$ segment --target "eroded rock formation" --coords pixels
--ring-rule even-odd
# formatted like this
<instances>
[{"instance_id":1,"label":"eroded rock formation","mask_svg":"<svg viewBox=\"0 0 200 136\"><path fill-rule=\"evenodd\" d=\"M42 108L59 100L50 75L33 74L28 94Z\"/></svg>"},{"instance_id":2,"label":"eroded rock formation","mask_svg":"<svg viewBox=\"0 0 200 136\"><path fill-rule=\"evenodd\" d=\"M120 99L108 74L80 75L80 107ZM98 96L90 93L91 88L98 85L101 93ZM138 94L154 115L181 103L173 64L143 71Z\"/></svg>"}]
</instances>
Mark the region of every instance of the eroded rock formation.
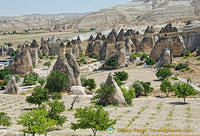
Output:
<instances>
[{"instance_id":1,"label":"eroded rock formation","mask_svg":"<svg viewBox=\"0 0 200 136\"><path fill-rule=\"evenodd\" d=\"M9 64L9 71L13 74L19 74L20 76L24 76L24 75L33 71L32 59L29 51L29 47L27 43L24 43L24 44L20 50L20 47L22 46L18 46L18 51L19 51L16 56L13 62Z\"/></svg>"},{"instance_id":2,"label":"eroded rock formation","mask_svg":"<svg viewBox=\"0 0 200 136\"><path fill-rule=\"evenodd\" d=\"M38 65L39 57L38 55L39 53L38 54L39 46L36 40L33 40L30 46L30 52L32 60L33 65L36 65L34 66Z\"/></svg>"},{"instance_id":3,"label":"eroded rock formation","mask_svg":"<svg viewBox=\"0 0 200 136\"><path fill-rule=\"evenodd\" d=\"M113 73L110 73L107 78L106 83L105 81L105 85L113 85L116 91L114 95L109 97L110 98L100 98L99 102L101 103L114 104L119 103L117 104L125 105L127 104L124 97L122 92L121 90L114 79L113 75L111 74Z\"/></svg>"},{"instance_id":4,"label":"eroded rock formation","mask_svg":"<svg viewBox=\"0 0 200 136\"><path fill-rule=\"evenodd\" d=\"M72 52L72 48L71 46L65 47L67 46L63 43L61 43L60 47L60 51L59 56L53 68L53 70L57 70L65 73L68 75L69 83L67 89L69 92L72 86L79 86L81 85L80 76L80 70L78 65L76 61L76 57L75 57Z\"/></svg>"},{"instance_id":5,"label":"eroded rock formation","mask_svg":"<svg viewBox=\"0 0 200 136\"><path fill-rule=\"evenodd\" d=\"M168 47L173 53L173 57L181 56L181 55L185 53L186 49L183 42L182 41L180 36L175 36L173 37L160 37L153 48L151 52L150 58L151 57L155 59L155 60L159 60L162 52L164 48Z\"/></svg>"},{"instance_id":6,"label":"eroded rock formation","mask_svg":"<svg viewBox=\"0 0 200 136\"><path fill-rule=\"evenodd\" d=\"M8 83L5 91L4 94L18 94L18 90L19 90L16 84L16 80L15 80L14 76L12 76L10 81Z\"/></svg>"},{"instance_id":7,"label":"eroded rock formation","mask_svg":"<svg viewBox=\"0 0 200 136\"><path fill-rule=\"evenodd\" d=\"M156 67L161 67L165 64L169 64L172 63L173 55L172 51L168 48L167 47L163 49L165 50L162 51L161 57L160 55L160 60L157 62Z\"/></svg>"}]
</instances>

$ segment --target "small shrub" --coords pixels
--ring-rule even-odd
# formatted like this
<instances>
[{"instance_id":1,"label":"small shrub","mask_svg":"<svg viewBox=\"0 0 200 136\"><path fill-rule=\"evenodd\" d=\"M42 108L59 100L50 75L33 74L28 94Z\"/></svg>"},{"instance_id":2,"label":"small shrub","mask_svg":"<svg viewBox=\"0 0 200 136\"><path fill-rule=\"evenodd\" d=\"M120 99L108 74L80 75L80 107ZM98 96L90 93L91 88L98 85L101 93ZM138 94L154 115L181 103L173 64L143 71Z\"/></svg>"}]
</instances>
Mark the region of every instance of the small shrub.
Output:
<instances>
[{"instance_id":1,"label":"small shrub","mask_svg":"<svg viewBox=\"0 0 200 136\"><path fill-rule=\"evenodd\" d=\"M178 77L175 76L170 79L174 80L178 80Z\"/></svg>"},{"instance_id":2,"label":"small shrub","mask_svg":"<svg viewBox=\"0 0 200 136\"><path fill-rule=\"evenodd\" d=\"M43 66L47 66L48 68L48 70L51 65L51 62L49 60L47 63L46 61L43 65Z\"/></svg>"},{"instance_id":3,"label":"small shrub","mask_svg":"<svg viewBox=\"0 0 200 136\"><path fill-rule=\"evenodd\" d=\"M125 88L121 88L121 89L123 93L123 97L124 95L125 100L127 103L127 104L131 105L132 104L132 100L135 96L135 89L132 87L130 87L127 91Z\"/></svg>"},{"instance_id":4,"label":"small shrub","mask_svg":"<svg viewBox=\"0 0 200 136\"><path fill-rule=\"evenodd\" d=\"M42 87L44 85L46 81L45 78L40 77L39 76L38 81Z\"/></svg>"},{"instance_id":5,"label":"small shrub","mask_svg":"<svg viewBox=\"0 0 200 136\"><path fill-rule=\"evenodd\" d=\"M114 76L114 78L116 82L118 85L119 86L123 85L123 83L118 77Z\"/></svg>"},{"instance_id":6,"label":"small shrub","mask_svg":"<svg viewBox=\"0 0 200 136\"><path fill-rule=\"evenodd\" d=\"M83 52L80 52L79 55L80 58L83 58L84 56Z\"/></svg>"},{"instance_id":7,"label":"small shrub","mask_svg":"<svg viewBox=\"0 0 200 136\"><path fill-rule=\"evenodd\" d=\"M95 79L84 79L83 81L82 79L82 84L85 88L86 87L91 91L96 88L96 84L94 80Z\"/></svg>"},{"instance_id":8,"label":"small shrub","mask_svg":"<svg viewBox=\"0 0 200 136\"><path fill-rule=\"evenodd\" d=\"M4 112L0 112L0 126L5 126L9 127L12 123L11 122L11 118L7 115L8 114Z\"/></svg>"},{"instance_id":9,"label":"small shrub","mask_svg":"<svg viewBox=\"0 0 200 136\"><path fill-rule=\"evenodd\" d=\"M124 71L120 72L114 72L115 75L114 76L118 78L118 79L122 81L126 81L128 78L128 73Z\"/></svg>"},{"instance_id":10,"label":"small shrub","mask_svg":"<svg viewBox=\"0 0 200 136\"><path fill-rule=\"evenodd\" d=\"M99 54L95 54L94 56L93 54L93 59L98 59L99 58Z\"/></svg>"},{"instance_id":11,"label":"small shrub","mask_svg":"<svg viewBox=\"0 0 200 136\"><path fill-rule=\"evenodd\" d=\"M176 70L180 70L188 68L188 65L186 64L181 63L177 64L177 65L175 69Z\"/></svg>"},{"instance_id":12,"label":"small shrub","mask_svg":"<svg viewBox=\"0 0 200 136\"><path fill-rule=\"evenodd\" d=\"M153 91L154 88L151 87L151 82L144 82L140 81L141 84L144 88L144 94L145 96L149 93Z\"/></svg>"},{"instance_id":13,"label":"small shrub","mask_svg":"<svg viewBox=\"0 0 200 136\"><path fill-rule=\"evenodd\" d=\"M165 92L167 97L169 96L169 93L173 91L172 87L171 82L167 80L163 80L160 86L160 90L163 92Z\"/></svg>"},{"instance_id":14,"label":"small shrub","mask_svg":"<svg viewBox=\"0 0 200 136\"><path fill-rule=\"evenodd\" d=\"M55 100L61 100L62 98L62 94L58 92L53 92L52 95L52 99Z\"/></svg>"},{"instance_id":15,"label":"small shrub","mask_svg":"<svg viewBox=\"0 0 200 136\"><path fill-rule=\"evenodd\" d=\"M105 64L108 66L110 66L117 67L118 65L118 59L115 55L115 57L111 57L108 61L107 60Z\"/></svg>"},{"instance_id":16,"label":"small shrub","mask_svg":"<svg viewBox=\"0 0 200 136\"><path fill-rule=\"evenodd\" d=\"M200 61L200 57L197 57L197 60Z\"/></svg>"},{"instance_id":17,"label":"small shrub","mask_svg":"<svg viewBox=\"0 0 200 136\"><path fill-rule=\"evenodd\" d=\"M155 59L151 58L147 58L145 62L147 65L152 65L156 64L156 63Z\"/></svg>"},{"instance_id":18,"label":"small shrub","mask_svg":"<svg viewBox=\"0 0 200 136\"><path fill-rule=\"evenodd\" d=\"M191 56L191 51L189 50L187 50L185 54L186 58L187 57Z\"/></svg>"},{"instance_id":19,"label":"small shrub","mask_svg":"<svg viewBox=\"0 0 200 136\"><path fill-rule=\"evenodd\" d=\"M50 60L54 60L56 58L54 56L50 56L49 58Z\"/></svg>"},{"instance_id":20,"label":"small shrub","mask_svg":"<svg viewBox=\"0 0 200 136\"><path fill-rule=\"evenodd\" d=\"M171 63L166 63L168 64L164 64L163 67L166 68L175 68L177 66L175 64Z\"/></svg>"},{"instance_id":21,"label":"small shrub","mask_svg":"<svg viewBox=\"0 0 200 136\"><path fill-rule=\"evenodd\" d=\"M134 53L130 55L131 60L136 60L137 59L137 55L138 54Z\"/></svg>"},{"instance_id":22,"label":"small shrub","mask_svg":"<svg viewBox=\"0 0 200 136\"><path fill-rule=\"evenodd\" d=\"M24 76L24 81L22 82L26 85L35 85L37 80L38 80L38 76L39 77L37 73L31 73L29 74Z\"/></svg>"}]
</instances>

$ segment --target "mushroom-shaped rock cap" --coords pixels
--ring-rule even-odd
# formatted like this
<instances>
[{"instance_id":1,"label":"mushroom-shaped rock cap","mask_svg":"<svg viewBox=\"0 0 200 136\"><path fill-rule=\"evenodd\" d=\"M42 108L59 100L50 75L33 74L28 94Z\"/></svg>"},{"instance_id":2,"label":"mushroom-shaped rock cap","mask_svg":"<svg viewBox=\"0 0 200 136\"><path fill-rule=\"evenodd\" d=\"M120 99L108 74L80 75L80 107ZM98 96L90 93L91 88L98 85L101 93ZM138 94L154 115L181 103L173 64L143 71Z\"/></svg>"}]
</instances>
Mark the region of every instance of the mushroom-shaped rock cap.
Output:
<instances>
[{"instance_id":1,"label":"mushroom-shaped rock cap","mask_svg":"<svg viewBox=\"0 0 200 136\"><path fill-rule=\"evenodd\" d=\"M154 29L152 25L151 27L149 26L148 26L145 31L145 35L147 33L154 33Z\"/></svg>"},{"instance_id":2,"label":"mushroom-shaped rock cap","mask_svg":"<svg viewBox=\"0 0 200 136\"><path fill-rule=\"evenodd\" d=\"M36 40L34 39L31 44L30 46L31 48L35 48L39 47L39 46Z\"/></svg>"},{"instance_id":3,"label":"mushroom-shaped rock cap","mask_svg":"<svg viewBox=\"0 0 200 136\"><path fill-rule=\"evenodd\" d=\"M60 47L61 48L65 48L66 46L64 42L61 42Z\"/></svg>"},{"instance_id":4,"label":"mushroom-shaped rock cap","mask_svg":"<svg viewBox=\"0 0 200 136\"><path fill-rule=\"evenodd\" d=\"M190 20L185 24L187 25L191 25L192 23L192 21Z\"/></svg>"},{"instance_id":5,"label":"mushroom-shaped rock cap","mask_svg":"<svg viewBox=\"0 0 200 136\"><path fill-rule=\"evenodd\" d=\"M93 35L91 34L89 38L89 41L93 41L94 39Z\"/></svg>"},{"instance_id":6,"label":"mushroom-shaped rock cap","mask_svg":"<svg viewBox=\"0 0 200 136\"><path fill-rule=\"evenodd\" d=\"M97 35L95 39L96 40L101 40L102 39L102 35L99 31L99 33L97 33Z\"/></svg>"},{"instance_id":7,"label":"mushroom-shaped rock cap","mask_svg":"<svg viewBox=\"0 0 200 136\"><path fill-rule=\"evenodd\" d=\"M121 29L117 37L117 41L124 41L125 40L124 35L124 29Z\"/></svg>"},{"instance_id":8,"label":"mushroom-shaped rock cap","mask_svg":"<svg viewBox=\"0 0 200 136\"><path fill-rule=\"evenodd\" d=\"M82 42L80 36L78 36L77 39L77 40L80 44Z\"/></svg>"}]
</instances>

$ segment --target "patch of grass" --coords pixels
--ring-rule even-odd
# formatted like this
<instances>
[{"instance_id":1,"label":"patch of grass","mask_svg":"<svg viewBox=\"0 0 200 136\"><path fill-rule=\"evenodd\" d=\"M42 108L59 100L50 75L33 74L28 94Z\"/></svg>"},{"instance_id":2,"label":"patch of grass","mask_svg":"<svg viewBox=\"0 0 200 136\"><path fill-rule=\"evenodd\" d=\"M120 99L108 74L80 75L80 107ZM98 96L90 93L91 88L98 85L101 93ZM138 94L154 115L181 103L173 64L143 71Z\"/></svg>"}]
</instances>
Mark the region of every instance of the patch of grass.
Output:
<instances>
[{"instance_id":1,"label":"patch of grass","mask_svg":"<svg viewBox=\"0 0 200 136\"><path fill-rule=\"evenodd\" d=\"M145 126L149 126L149 122L147 122L146 121Z\"/></svg>"},{"instance_id":2,"label":"patch of grass","mask_svg":"<svg viewBox=\"0 0 200 136\"><path fill-rule=\"evenodd\" d=\"M160 103L158 107L156 107L157 110L161 110L161 109L163 105L163 104Z\"/></svg>"},{"instance_id":3,"label":"patch of grass","mask_svg":"<svg viewBox=\"0 0 200 136\"><path fill-rule=\"evenodd\" d=\"M170 79L174 80L178 80L179 79L175 76Z\"/></svg>"}]
</instances>

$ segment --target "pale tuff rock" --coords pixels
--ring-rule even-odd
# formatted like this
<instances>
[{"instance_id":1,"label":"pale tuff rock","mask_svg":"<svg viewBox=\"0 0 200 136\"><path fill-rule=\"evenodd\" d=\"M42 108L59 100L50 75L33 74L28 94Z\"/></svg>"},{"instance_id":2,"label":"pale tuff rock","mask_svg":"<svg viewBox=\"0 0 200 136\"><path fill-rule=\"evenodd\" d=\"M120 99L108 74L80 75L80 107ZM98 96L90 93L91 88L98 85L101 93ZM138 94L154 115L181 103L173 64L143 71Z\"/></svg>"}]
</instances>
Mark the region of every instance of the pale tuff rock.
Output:
<instances>
[{"instance_id":1,"label":"pale tuff rock","mask_svg":"<svg viewBox=\"0 0 200 136\"><path fill-rule=\"evenodd\" d=\"M15 80L14 76L12 76L10 81L8 83L5 91L4 94L18 94L18 90L19 90L16 84L16 80Z\"/></svg>"},{"instance_id":2,"label":"pale tuff rock","mask_svg":"<svg viewBox=\"0 0 200 136\"><path fill-rule=\"evenodd\" d=\"M67 89L68 90L70 90L72 86L79 86L81 85L80 76L80 70L78 65L76 61L76 57L73 55L71 47L69 47L69 44L67 48L66 47L64 43L61 43L60 47L60 51L59 56L53 68L53 70L57 70L65 73L68 75L69 83Z\"/></svg>"},{"instance_id":3,"label":"pale tuff rock","mask_svg":"<svg viewBox=\"0 0 200 136\"><path fill-rule=\"evenodd\" d=\"M145 53L150 54L152 50L154 45L154 41L153 37L144 37L140 43L140 44L137 51L147 52Z\"/></svg>"},{"instance_id":4,"label":"pale tuff rock","mask_svg":"<svg viewBox=\"0 0 200 136\"><path fill-rule=\"evenodd\" d=\"M156 67L161 67L165 64L169 64L172 63L173 55L170 49L166 47L166 49L165 47L160 57L160 60L157 62Z\"/></svg>"},{"instance_id":5,"label":"pale tuff rock","mask_svg":"<svg viewBox=\"0 0 200 136\"><path fill-rule=\"evenodd\" d=\"M21 52L18 52L13 62L11 63L10 63L9 67L9 71L13 74L19 74L20 76L24 76L24 75L33 71L32 59L29 51L29 47L27 43L25 43L22 47ZM18 50L20 47L21 46L18 46Z\"/></svg>"},{"instance_id":6,"label":"pale tuff rock","mask_svg":"<svg viewBox=\"0 0 200 136\"><path fill-rule=\"evenodd\" d=\"M100 98L100 103L112 103L110 104L118 103L124 105L126 105L127 104L124 97L122 92L121 90L114 79L113 75L111 74L113 73L110 73L107 78L107 81L106 79L105 85L112 85L114 86L116 91L114 95L107 99L103 98Z\"/></svg>"},{"instance_id":7,"label":"pale tuff rock","mask_svg":"<svg viewBox=\"0 0 200 136\"><path fill-rule=\"evenodd\" d=\"M71 91L73 95L86 95L85 90L86 90L85 87L79 86L72 86L70 90Z\"/></svg>"},{"instance_id":8,"label":"pale tuff rock","mask_svg":"<svg viewBox=\"0 0 200 136\"><path fill-rule=\"evenodd\" d=\"M30 52L32 60L33 65L36 65L34 66L38 65L39 57L38 56L39 52L38 54L39 46L36 40L33 40L33 41L30 46Z\"/></svg>"},{"instance_id":9,"label":"pale tuff rock","mask_svg":"<svg viewBox=\"0 0 200 136\"><path fill-rule=\"evenodd\" d=\"M181 56L181 55L185 53L186 49L183 42L182 41L180 36L176 36L174 37L160 37L153 48L151 52L150 58L151 57L155 59L155 60L159 60L162 52L164 48L168 47L173 53L173 57Z\"/></svg>"}]
</instances>

